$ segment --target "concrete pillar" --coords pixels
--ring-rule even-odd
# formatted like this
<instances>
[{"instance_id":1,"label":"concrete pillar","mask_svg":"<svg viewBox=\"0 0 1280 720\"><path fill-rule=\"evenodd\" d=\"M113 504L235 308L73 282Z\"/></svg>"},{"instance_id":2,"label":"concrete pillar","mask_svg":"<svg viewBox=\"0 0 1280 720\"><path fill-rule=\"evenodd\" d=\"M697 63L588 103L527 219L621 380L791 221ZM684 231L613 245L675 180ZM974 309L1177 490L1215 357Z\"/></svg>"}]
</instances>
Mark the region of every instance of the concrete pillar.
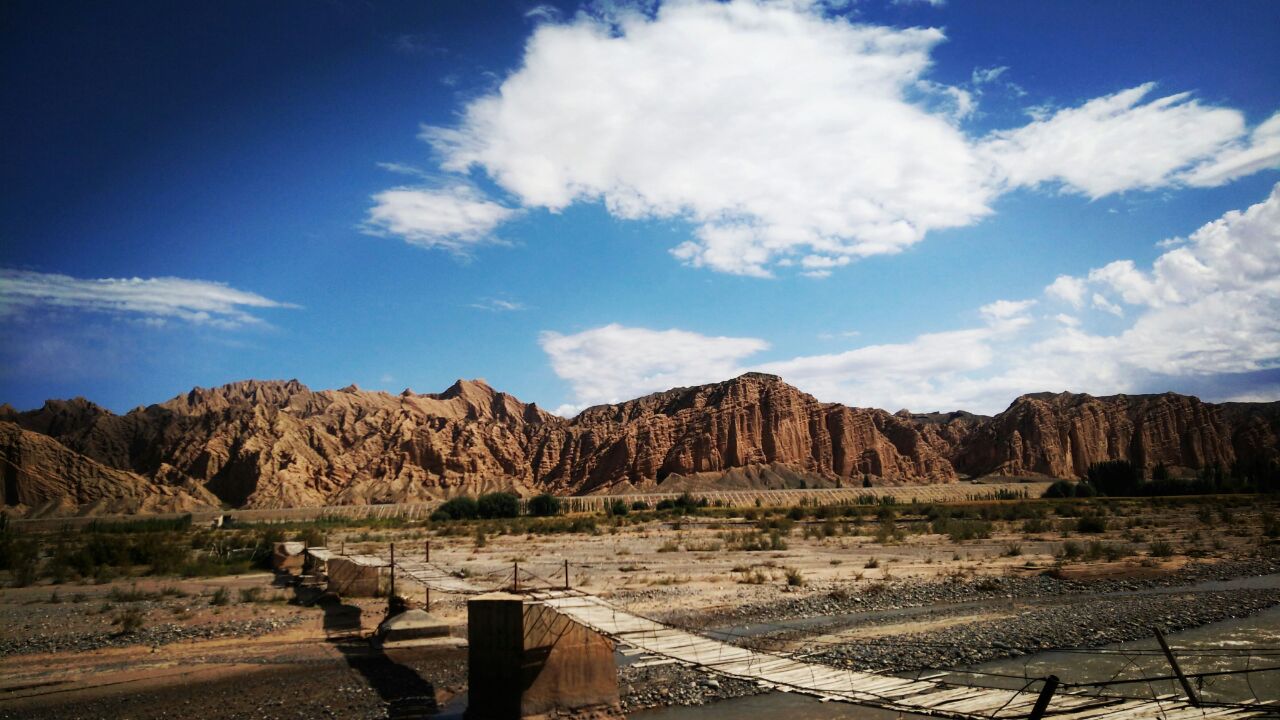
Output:
<instances>
[{"instance_id":1,"label":"concrete pillar","mask_svg":"<svg viewBox=\"0 0 1280 720\"><path fill-rule=\"evenodd\" d=\"M469 720L512 720L551 715L561 716L579 714L596 718L620 716L613 641L546 606L535 603L525 604L522 597L500 592L472 598L468 603L469 672Z\"/></svg>"}]
</instances>

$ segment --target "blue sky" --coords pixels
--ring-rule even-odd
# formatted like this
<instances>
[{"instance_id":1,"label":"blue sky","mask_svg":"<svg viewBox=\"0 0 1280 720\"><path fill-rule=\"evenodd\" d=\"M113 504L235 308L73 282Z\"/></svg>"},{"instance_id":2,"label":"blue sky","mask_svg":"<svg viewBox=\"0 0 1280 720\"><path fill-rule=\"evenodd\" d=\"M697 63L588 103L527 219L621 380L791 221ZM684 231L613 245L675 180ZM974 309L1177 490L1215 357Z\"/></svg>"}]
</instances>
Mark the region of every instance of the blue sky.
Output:
<instances>
[{"instance_id":1,"label":"blue sky","mask_svg":"<svg viewBox=\"0 0 1280 720\"><path fill-rule=\"evenodd\" d=\"M313 387L435 391L471 376L560 413L756 369L774 372L825 400L892 409L998 411L1023 391L1190 392L1211 399L1280 399L1280 41L1280 5L1273 2L950 2L758 3L219 3L5 3L0 24L0 154L0 400L25 409L51 397L86 396L118 411L240 378L297 378Z\"/></svg>"}]
</instances>

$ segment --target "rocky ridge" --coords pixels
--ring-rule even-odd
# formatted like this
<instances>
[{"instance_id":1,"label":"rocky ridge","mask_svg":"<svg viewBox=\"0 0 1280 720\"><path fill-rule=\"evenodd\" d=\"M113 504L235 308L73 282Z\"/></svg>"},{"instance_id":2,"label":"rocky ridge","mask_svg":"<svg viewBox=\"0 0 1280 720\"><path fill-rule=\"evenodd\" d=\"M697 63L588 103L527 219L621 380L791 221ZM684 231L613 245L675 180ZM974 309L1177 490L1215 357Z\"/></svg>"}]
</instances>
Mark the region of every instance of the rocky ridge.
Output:
<instances>
[{"instance_id":1,"label":"rocky ridge","mask_svg":"<svg viewBox=\"0 0 1280 720\"><path fill-rule=\"evenodd\" d=\"M246 381L200 389L119 416L84 399L54 400L25 413L0 405L0 454L5 479L0 502L17 510L56 506L148 512L219 504L258 508L423 501L465 492L511 489L524 494L546 491L567 494L724 484L728 487L816 486L872 482L877 485L952 482L966 475L1081 477L1091 463L1112 458L1193 470L1207 465L1274 460L1280 443L1280 403L1213 405L1182 395L1094 397L1067 393L1024 395L995 418L960 412L922 415L823 403L772 375L751 373L720 383L665 391L617 404L592 407L568 421L476 381L459 381L442 393L374 392L352 387L316 392L296 381Z\"/></svg>"}]
</instances>

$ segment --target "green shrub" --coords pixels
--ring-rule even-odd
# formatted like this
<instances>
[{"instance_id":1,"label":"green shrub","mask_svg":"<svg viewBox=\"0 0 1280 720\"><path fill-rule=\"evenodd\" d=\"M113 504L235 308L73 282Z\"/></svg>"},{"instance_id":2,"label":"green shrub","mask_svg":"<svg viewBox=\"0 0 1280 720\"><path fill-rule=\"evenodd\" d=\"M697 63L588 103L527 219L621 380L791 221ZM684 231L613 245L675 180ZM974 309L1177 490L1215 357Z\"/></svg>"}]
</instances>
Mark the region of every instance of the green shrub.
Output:
<instances>
[{"instance_id":1,"label":"green shrub","mask_svg":"<svg viewBox=\"0 0 1280 720\"><path fill-rule=\"evenodd\" d=\"M1067 480L1057 480L1048 487L1043 494L1043 498L1069 498L1075 496L1075 483Z\"/></svg>"},{"instance_id":2,"label":"green shrub","mask_svg":"<svg viewBox=\"0 0 1280 720\"><path fill-rule=\"evenodd\" d=\"M561 513L562 504L559 498L546 492L530 499L528 503L528 514L535 517L548 517L557 515Z\"/></svg>"},{"instance_id":3,"label":"green shrub","mask_svg":"<svg viewBox=\"0 0 1280 720\"><path fill-rule=\"evenodd\" d=\"M30 538L12 538L5 546L6 557L5 564L12 573L14 584L19 587L29 586L35 582L38 576L39 560L39 547L37 542Z\"/></svg>"},{"instance_id":4,"label":"green shrub","mask_svg":"<svg viewBox=\"0 0 1280 720\"><path fill-rule=\"evenodd\" d=\"M1087 471L1087 477L1090 485L1097 489L1100 494L1111 496L1131 496L1138 495L1142 481L1142 472L1137 466L1126 460L1114 460L1092 464Z\"/></svg>"},{"instance_id":5,"label":"green shrub","mask_svg":"<svg viewBox=\"0 0 1280 720\"><path fill-rule=\"evenodd\" d=\"M967 540L982 539L989 538L992 530L992 525L990 521L950 518L939 518L931 523L932 532L936 534L947 535L952 542L961 542Z\"/></svg>"},{"instance_id":6,"label":"green shrub","mask_svg":"<svg viewBox=\"0 0 1280 720\"><path fill-rule=\"evenodd\" d=\"M1106 519L1098 515L1083 515L1076 521L1076 531L1085 534L1096 534L1105 532L1107 529L1107 523Z\"/></svg>"},{"instance_id":7,"label":"green shrub","mask_svg":"<svg viewBox=\"0 0 1280 720\"><path fill-rule=\"evenodd\" d=\"M796 568L787 568L785 572L787 583L790 586L803 586L805 583L805 579L801 571Z\"/></svg>"},{"instance_id":8,"label":"green shrub","mask_svg":"<svg viewBox=\"0 0 1280 720\"><path fill-rule=\"evenodd\" d=\"M142 629L145 618L145 613L136 608L129 608L116 615L112 624L120 627L119 634L132 634Z\"/></svg>"},{"instance_id":9,"label":"green shrub","mask_svg":"<svg viewBox=\"0 0 1280 720\"><path fill-rule=\"evenodd\" d=\"M513 518L518 516L520 512L520 503L518 495L508 492L494 492L481 495L476 504L476 511L479 517L484 519Z\"/></svg>"},{"instance_id":10,"label":"green shrub","mask_svg":"<svg viewBox=\"0 0 1280 720\"><path fill-rule=\"evenodd\" d=\"M326 533L318 527L306 527L294 537L298 540L303 542L306 547L324 547L327 539Z\"/></svg>"},{"instance_id":11,"label":"green shrub","mask_svg":"<svg viewBox=\"0 0 1280 720\"><path fill-rule=\"evenodd\" d=\"M452 520L475 519L479 516L479 507L477 501L469 496L463 495L451 499L442 504L431 516L431 520Z\"/></svg>"},{"instance_id":12,"label":"green shrub","mask_svg":"<svg viewBox=\"0 0 1280 720\"><path fill-rule=\"evenodd\" d=\"M611 516L624 516L628 514L629 508L625 501L617 499L608 504L606 509L606 513Z\"/></svg>"}]
</instances>

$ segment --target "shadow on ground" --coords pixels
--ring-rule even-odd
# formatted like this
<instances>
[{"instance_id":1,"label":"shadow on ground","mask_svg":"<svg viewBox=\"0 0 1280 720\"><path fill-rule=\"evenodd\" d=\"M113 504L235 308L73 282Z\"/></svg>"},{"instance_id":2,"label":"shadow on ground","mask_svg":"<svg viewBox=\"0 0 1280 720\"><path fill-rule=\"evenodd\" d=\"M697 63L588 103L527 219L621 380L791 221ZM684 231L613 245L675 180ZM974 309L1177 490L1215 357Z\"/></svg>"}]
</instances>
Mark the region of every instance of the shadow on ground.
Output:
<instances>
[{"instance_id":1,"label":"shadow on ground","mask_svg":"<svg viewBox=\"0 0 1280 720\"><path fill-rule=\"evenodd\" d=\"M324 611L323 626L327 639L341 654L350 668L360 674L386 704L388 718L403 720L433 716L439 711L434 685L425 680L412 668L395 661L381 648L373 646L361 633L361 607L343 603L339 597L327 593L317 598L314 604Z\"/></svg>"}]
</instances>

